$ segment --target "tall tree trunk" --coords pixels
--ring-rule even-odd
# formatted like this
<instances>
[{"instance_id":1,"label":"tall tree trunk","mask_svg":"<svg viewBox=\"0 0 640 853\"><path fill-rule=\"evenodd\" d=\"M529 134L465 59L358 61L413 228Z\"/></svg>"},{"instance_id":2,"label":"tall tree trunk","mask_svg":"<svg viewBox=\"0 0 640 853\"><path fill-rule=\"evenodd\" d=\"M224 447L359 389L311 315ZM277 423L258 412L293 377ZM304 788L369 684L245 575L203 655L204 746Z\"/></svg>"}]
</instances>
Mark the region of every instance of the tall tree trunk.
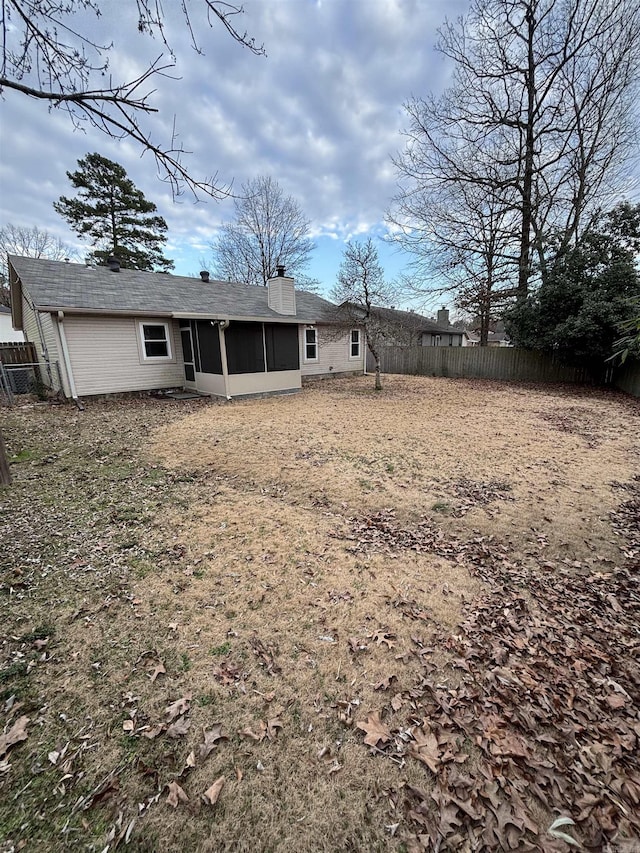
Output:
<instances>
[{"instance_id":1,"label":"tall tree trunk","mask_svg":"<svg viewBox=\"0 0 640 853\"><path fill-rule=\"evenodd\" d=\"M522 212L518 274L517 298L520 303L527 299L528 289L530 258L530 249L532 218L532 190L533 184L535 103L536 88L534 47L535 21L535 0L529 4L525 17L528 29L527 33L528 55L527 71L525 81L527 96L527 109L525 125L525 143L524 170L522 190Z\"/></svg>"},{"instance_id":2,"label":"tall tree trunk","mask_svg":"<svg viewBox=\"0 0 640 853\"><path fill-rule=\"evenodd\" d=\"M488 347L488 337L490 317L489 311L486 308L482 310L480 320L481 318L480 335L480 343L479 341L481 347Z\"/></svg>"},{"instance_id":3,"label":"tall tree trunk","mask_svg":"<svg viewBox=\"0 0 640 853\"><path fill-rule=\"evenodd\" d=\"M378 349L371 346L369 336L367 336L367 340L370 352L371 352L374 359L375 367L374 375L375 377L375 391L382 391L381 374L381 368L380 364L381 360ZM366 354L365 356L365 364L366 362Z\"/></svg>"}]
</instances>

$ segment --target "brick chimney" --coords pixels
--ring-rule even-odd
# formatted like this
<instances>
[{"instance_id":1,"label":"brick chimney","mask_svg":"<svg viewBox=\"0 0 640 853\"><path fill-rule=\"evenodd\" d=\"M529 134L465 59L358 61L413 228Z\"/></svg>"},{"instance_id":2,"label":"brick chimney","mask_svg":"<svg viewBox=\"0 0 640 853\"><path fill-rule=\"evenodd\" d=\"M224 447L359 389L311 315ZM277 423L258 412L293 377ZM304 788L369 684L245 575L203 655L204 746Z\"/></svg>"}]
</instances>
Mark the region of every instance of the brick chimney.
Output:
<instances>
[{"instance_id":1,"label":"brick chimney","mask_svg":"<svg viewBox=\"0 0 640 853\"><path fill-rule=\"evenodd\" d=\"M443 326L450 326L449 315L449 310L443 306L437 313L437 324Z\"/></svg>"},{"instance_id":2,"label":"brick chimney","mask_svg":"<svg viewBox=\"0 0 640 853\"><path fill-rule=\"evenodd\" d=\"M285 315L296 315L296 307L294 279L285 275L285 267L279 263L276 276L267 280L268 296L268 307L278 313Z\"/></svg>"}]
</instances>

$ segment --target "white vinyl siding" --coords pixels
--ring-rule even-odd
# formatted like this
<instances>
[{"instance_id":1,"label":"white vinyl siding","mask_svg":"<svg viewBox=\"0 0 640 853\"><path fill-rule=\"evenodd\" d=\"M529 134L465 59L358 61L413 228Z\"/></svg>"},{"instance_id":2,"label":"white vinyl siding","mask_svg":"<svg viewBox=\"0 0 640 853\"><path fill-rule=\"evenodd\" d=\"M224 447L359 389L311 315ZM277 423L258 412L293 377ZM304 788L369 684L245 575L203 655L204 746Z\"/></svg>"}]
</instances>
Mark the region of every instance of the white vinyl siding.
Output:
<instances>
[{"instance_id":1,"label":"white vinyl siding","mask_svg":"<svg viewBox=\"0 0 640 853\"><path fill-rule=\"evenodd\" d=\"M172 359L144 359L138 324L142 322L152 324L163 322L152 318L144 318L67 315L63 321L78 396L177 387L184 386L184 372L178 322L168 321L170 331Z\"/></svg>"},{"instance_id":2,"label":"white vinyl siding","mask_svg":"<svg viewBox=\"0 0 640 853\"><path fill-rule=\"evenodd\" d=\"M309 363L304 361L304 350L305 344L304 327L301 327L300 341L301 345L301 364L302 376L319 376L346 373L362 372L364 370L363 353L364 336L361 332L360 358L350 358L351 330L338 329L335 327L317 326L318 352L318 361Z\"/></svg>"},{"instance_id":3,"label":"white vinyl siding","mask_svg":"<svg viewBox=\"0 0 640 853\"><path fill-rule=\"evenodd\" d=\"M60 374L58 368L60 364L60 356L56 332L51 314L35 311L30 305L30 301L23 294L22 305L22 322L25 339L34 344L36 350L38 362L46 366L41 371L42 381L54 391L58 391L60 387ZM50 366L50 373L47 369L46 365Z\"/></svg>"},{"instance_id":4,"label":"white vinyl siding","mask_svg":"<svg viewBox=\"0 0 640 853\"><path fill-rule=\"evenodd\" d=\"M44 361L47 357L51 362L60 360L51 314L33 311L27 300L23 297L23 327L26 339L35 345L39 361Z\"/></svg>"}]
</instances>

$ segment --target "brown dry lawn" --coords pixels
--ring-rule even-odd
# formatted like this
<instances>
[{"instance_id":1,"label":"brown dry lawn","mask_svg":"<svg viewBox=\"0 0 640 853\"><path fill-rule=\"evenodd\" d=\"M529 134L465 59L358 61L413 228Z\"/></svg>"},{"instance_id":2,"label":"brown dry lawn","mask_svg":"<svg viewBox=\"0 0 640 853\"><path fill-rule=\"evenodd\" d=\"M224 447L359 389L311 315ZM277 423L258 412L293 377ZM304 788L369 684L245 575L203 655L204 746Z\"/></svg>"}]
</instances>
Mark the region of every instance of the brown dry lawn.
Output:
<instances>
[{"instance_id":1,"label":"brown dry lawn","mask_svg":"<svg viewBox=\"0 0 640 853\"><path fill-rule=\"evenodd\" d=\"M457 690L462 682L453 647L462 628L495 593L490 571L476 571L466 545L490 542L517 570L606 574L624 565L629 545L612 527L611 516L623 499L617 484L633 480L640 456L638 404L622 395L584 389L388 376L382 394L373 393L371 379L362 377L309 385L298 395L243 401L178 403L152 399L91 402L82 414L70 407L31 405L3 412L3 429L13 463L14 485L2 492L2 608L5 630L0 651L0 713L5 732L26 716L25 737L0 753L0 850L343 850L501 849L490 837L477 844L452 822L448 836L440 815L439 849L426 819L406 804L405 791L428 798L448 757L416 758L416 729L427 731L421 696L427 671L439 690ZM558 812L527 793L527 821L514 849L569 850L545 831ZM445 546L397 547L368 541L383 525L402 532L428 529ZM483 766L473 739L461 736L457 744L466 768ZM225 781L214 806L202 799L203 793L220 777ZM367 728L377 711L384 729L373 745ZM523 600L535 612L535 596L525 590ZM623 837L633 839L633 827L624 825ZM486 819L466 813L476 827Z\"/></svg>"}]
</instances>

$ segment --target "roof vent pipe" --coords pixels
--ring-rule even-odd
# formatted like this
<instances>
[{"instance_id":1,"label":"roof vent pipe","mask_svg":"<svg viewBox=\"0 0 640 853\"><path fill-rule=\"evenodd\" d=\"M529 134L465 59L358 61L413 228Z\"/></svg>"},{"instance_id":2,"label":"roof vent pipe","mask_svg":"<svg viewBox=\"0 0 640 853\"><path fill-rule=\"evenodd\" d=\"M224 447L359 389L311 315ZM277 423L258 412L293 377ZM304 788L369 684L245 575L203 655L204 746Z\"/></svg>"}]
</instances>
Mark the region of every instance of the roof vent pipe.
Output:
<instances>
[{"instance_id":1,"label":"roof vent pipe","mask_svg":"<svg viewBox=\"0 0 640 853\"><path fill-rule=\"evenodd\" d=\"M109 269L113 272L120 272L120 261L118 257L113 255L108 257L107 262Z\"/></svg>"},{"instance_id":2,"label":"roof vent pipe","mask_svg":"<svg viewBox=\"0 0 640 853\"><path fill-rule=\"evenodd\" d=\"M276 267L277 277L285 277L285 268L284 264L280 263L278 263Z\"/></svg>"},{"instance_id":3,"label":"roof vent pipe","mask_svg":"<svg viewBox=\"0 0 640 853\"><path fill-rule=\"evenodd\" d=\"M209 282L209 278L210 274L208 270L201 270L200 273L199 272L202 282Z\"/></svg>"}]
</instances>

